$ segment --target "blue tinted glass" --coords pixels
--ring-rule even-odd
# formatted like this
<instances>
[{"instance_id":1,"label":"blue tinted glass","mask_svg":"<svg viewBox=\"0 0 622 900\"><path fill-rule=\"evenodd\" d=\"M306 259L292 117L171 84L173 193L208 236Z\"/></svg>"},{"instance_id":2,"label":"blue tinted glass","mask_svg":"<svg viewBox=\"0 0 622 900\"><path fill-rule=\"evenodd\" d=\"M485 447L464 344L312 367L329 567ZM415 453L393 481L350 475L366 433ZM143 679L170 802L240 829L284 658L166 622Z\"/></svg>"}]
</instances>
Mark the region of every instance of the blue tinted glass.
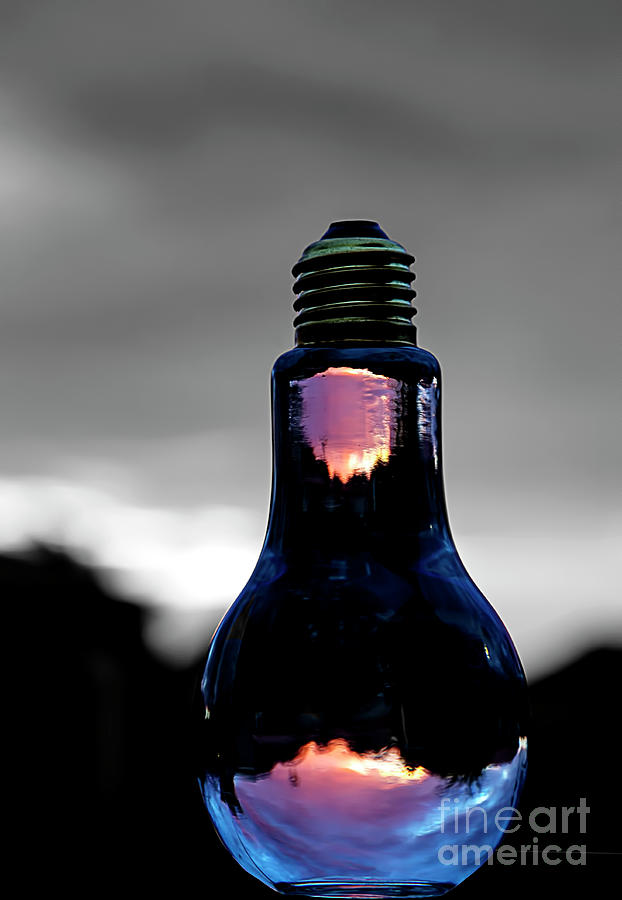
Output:
<instances>
[{"instance_id":1,"label":"blue tinted glass","mask_svg":"<svg viewBox=\"0 0 622 900\"><path fill-rule=\"evenodd\" d=\"M500 841L505 820L496 814L516 804L526 769L526 695L523 671L505 627L464 569L449 531L443 490L440 421L441 376L436 358L418 347L301 347L279 357L273 371L274 470L270 520L264 545L252 578L219 626L210 648L204 679L206 748L200 780L204 800L223 842L242 867L281 892L326 897L430 896L443 893L473 872ZM456 863L447 847L473 845L481 850Z\"/></svg>"}]
</instances>

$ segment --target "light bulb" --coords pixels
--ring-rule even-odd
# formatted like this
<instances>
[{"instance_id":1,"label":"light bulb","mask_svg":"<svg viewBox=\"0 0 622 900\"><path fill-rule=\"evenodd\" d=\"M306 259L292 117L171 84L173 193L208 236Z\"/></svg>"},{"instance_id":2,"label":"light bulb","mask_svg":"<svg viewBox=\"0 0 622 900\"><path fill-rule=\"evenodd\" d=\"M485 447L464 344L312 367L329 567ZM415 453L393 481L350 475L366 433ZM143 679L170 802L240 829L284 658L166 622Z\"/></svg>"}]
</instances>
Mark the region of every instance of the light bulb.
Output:
<instances>
[{"instance_id":1,"label":"light bulb","mask_svg":"<svg viewBox=\"0 0 622 900\"><path fill-rule=\"evenodd\" d=\"M488 856L453 854L447 847L497 847L522 787L526 768L526 685L518 655L502 622L468 575L458 555L448 525L443 487L440 418L441 373L436 357L417 346L412 303L412 257L371 221L334 222L320 240L308 246L295 268L296 347L278 358L272 371L273 473L271 508L265 541L251 579L221 622L211 642L202 686L206 709L200 779L203 798L220 838L238 863L259 880L282 893L322 897L412 897L441 895L472 873Z\"/></svg>"}]
</instances>

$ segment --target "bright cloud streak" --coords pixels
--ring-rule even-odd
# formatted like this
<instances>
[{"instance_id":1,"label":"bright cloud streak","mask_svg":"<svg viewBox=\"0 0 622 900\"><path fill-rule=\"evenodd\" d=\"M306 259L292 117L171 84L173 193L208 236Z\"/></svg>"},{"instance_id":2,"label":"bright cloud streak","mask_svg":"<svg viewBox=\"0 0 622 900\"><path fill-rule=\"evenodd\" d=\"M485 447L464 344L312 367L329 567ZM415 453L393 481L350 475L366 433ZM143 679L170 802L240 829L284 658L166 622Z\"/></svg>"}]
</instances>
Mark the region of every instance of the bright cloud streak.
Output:
<instances>
[{"instance_id":1,"label":"bright cloud streak","mask_svg":"<svg viewBox=\"0 0 622 900\"><path fill-rule=\"evenodd\" d=\"M245 585L257 561L264 535L265 519L256 509L229 505L217 505L180 509L147 506L120 492L54 478L0 479L0 552L18 549L35 540L60 544L101 571L122 595L156 610L147 637L155 648L171 657L186 658L205 644L215 620L230 606ZM536 677L563 663L570 653L581 651L588 643L616 639L616 623L622 624L616 573L621 529L593 530L589 536L568 534L561 525L556 540L527 528L501 536L487 532L457 536L458 548L471 576L497 611L510 632L529 676Z\"/></svg>"},{"instance_id":2,"label":"bright cloud streak","mask_svg":"<svg viewBox=\"0 0 622 900\"><path fill-rule=\"evenodd\" d=\"M512 637L528 675L532 677L540 676L562 664L575 652L580 652L590 645L615 640L622 644L622 611L617 573L622 534L622 524L594 529L588 534L568 533L567 526L560 521L556 533L528 529L502 534L487 532L464 535L458 542L460 553L470 575L501 617Z\"/></svg>"},{"instance_id":3,"label":"bright cloud streak","mask_svg":"<svg viewBox=\"0 0 622 900\"><path fill-rule=\"evenodd\" d=\"M233 600L245 584L256 562L263 535L263 524L254 511L232 506L211 506L190 510L176 510L142 506L131 500L113 496L93 487L48 479L34 479L0 482L0 549L11 550L36 540L59 543L103 569L123 592L137 601L169 607L190 608L216 611Z\"/></svg>"}]
</instances>

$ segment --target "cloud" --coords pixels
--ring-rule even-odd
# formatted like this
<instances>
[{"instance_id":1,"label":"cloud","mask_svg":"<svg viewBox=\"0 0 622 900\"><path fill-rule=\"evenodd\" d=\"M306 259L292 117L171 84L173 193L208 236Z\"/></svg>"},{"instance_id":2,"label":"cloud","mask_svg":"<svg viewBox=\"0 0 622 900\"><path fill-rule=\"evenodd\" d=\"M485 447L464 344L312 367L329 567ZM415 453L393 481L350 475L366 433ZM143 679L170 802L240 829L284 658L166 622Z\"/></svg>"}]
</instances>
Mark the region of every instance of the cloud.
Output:
<instances>
[{"instance_id":1,"label":"cloud","mask_svg":"<svg viewBox=\"0 0 622 900\"><path fill-rule=\"evenodd\" d=\"M604 0L585 9L584 4L513 4L470 3L467 12L454 4L392 4L390 13L363 4L339 9L272 3L267 10L248 3L233 3L216 11L190 1L177 4L133 1L87 10L75 4L56 4L23 12L5 32L5 84L49 127L88 141L100 151L124 153L137 174L167 159L174 165L189 166L188 149L235 125L260 145L262 133L293 135L330 146L345 144L360 155L387 151L412 160L430 158L453 165L540 166L547 160L607 156L621 135L614 111L620 76L615 36L619 7Z\"/></svg>"}]
</instances>

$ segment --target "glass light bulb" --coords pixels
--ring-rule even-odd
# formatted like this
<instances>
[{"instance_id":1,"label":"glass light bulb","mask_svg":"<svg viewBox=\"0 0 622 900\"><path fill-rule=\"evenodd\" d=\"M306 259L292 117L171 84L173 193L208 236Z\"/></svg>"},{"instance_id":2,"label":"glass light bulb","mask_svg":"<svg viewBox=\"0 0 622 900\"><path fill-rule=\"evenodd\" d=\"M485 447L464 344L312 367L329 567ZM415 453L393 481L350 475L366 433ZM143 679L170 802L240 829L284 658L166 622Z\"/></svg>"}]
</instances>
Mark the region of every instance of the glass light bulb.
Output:
<instances>
[{"instance_id":1,"label":"glass light bulb","mask_svg":"<svg viewBox=\"0 0 622 900\"><path fill-rule=\"evenodd\" d=\"M373 222L335 222L321 239L307 248L295 268L296 347L278 358L272 371L273 477L270 517L263 549L250 580L219 625L210 645L202 686L205 703L205 739L200 776L202 796L220 837L237 862L263 883L283 893L322 897L412 897L441 895L472 873L498 844L508 823L506 808L516 804L526 772L526 685L519 658L503 623L470 578L457 553L448 524L443 487L440 418L441 373L436 357L416 345L410 256ZM485 850L454 857L450 847L474 846Z\"/></svg>"}]
</instances>

